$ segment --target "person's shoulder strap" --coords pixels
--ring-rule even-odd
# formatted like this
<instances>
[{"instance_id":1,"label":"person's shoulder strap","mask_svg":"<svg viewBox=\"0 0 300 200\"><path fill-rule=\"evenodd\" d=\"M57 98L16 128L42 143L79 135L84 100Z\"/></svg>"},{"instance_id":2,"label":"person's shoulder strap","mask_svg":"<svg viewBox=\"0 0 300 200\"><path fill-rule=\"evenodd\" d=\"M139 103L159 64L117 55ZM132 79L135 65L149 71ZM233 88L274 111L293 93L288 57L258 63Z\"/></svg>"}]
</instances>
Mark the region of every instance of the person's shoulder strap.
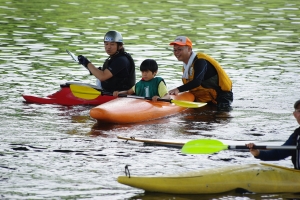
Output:
<instances>
[{"instance_id":1,"label":"person's shoulder strap","mask_svg":"<svg viewBox=\"0 0 300 200\"><path fill-rule=\"evenodd\" d=\"M124 52L124 54L130 62L131 68L131 72L129 73L135 72L135 63L132 57L128 52Z\"/></svg>"},{"instance_id":2,"label":"person's shoulder strap","mask_svg":"<svg viewBox=\"0 0 300 200\"><path fill-rule=\"evenodd\" d=\"M295 168L299 170L300 170L300 149L298 149L300 146L300 139L299 128L294 131L298 133L297 135L296 144L297 148L296 153L295 164Z\"/></svg>"},{"instance_id":3,"label":"person's shoulder strap","mask_svg":"<svg viewBox=\"0 0 300 200\"><path fill-rule=\"evenodd\" d=\"M229 77L225 71L221 66L215 59L208 55L203 53L199 52L196 57L199 59L204 59L211 63L215 68L218 74L219 80L219 85L223 91L231 91L232 89L232 82Z\"/></svg>"}]
</instances>

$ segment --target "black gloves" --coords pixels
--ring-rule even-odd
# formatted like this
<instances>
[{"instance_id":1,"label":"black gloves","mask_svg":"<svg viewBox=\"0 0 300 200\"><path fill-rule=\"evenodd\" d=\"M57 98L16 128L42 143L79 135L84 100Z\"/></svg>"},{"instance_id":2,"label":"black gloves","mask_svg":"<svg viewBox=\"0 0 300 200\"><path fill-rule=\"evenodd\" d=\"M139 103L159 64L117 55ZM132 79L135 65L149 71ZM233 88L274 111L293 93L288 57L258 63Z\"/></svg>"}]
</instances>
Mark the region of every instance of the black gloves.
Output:
<instances>
[{"instance_id":1,"label":"black gloves","mask_svg":"<svg viewBox=\"0 0 300 200\"><path fill-rule=\"evenodd\" d=\"M87 67L89 63L91 63L87 58L81 55L79 55L78 58L79 64L83 65L90 73L91 74L92 74L88 68L89 67Z\"/></svg>"}]
</instances>

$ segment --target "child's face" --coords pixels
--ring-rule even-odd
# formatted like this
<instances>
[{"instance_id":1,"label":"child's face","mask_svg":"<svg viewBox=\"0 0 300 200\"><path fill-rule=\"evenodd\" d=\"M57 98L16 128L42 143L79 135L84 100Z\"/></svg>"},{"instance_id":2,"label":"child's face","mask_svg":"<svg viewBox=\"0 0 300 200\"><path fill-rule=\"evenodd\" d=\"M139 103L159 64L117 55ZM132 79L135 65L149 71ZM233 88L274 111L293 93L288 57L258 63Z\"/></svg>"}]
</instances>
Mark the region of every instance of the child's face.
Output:
<instances>
[{"instance_id":1,"label":"child's face","mask_svg":"<svg viewBox=\"0 0 300 200\"><path fill-rule=\"evenodd\" d=\"M152 71L148 70L146 71L141 71L143 80L148 81L154 78L156 74L156 72L153 73Z\"/></svg>"}]
</instances>

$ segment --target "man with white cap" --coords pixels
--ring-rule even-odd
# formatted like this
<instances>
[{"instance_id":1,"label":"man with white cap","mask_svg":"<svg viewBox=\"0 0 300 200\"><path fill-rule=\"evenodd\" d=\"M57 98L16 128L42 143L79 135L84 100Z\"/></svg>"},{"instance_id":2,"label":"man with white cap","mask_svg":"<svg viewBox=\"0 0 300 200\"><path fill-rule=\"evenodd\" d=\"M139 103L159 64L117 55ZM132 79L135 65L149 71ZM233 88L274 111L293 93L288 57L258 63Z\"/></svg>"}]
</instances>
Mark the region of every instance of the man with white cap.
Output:
<instances>
[{"instance_id":1,"label":"man with white cap","mask_svg":"<svg viewBox=\"0 0 300 200\"><path fill-rule=\"evenodd\" d=\"M192 47L192 42L188 37L184 36L179 36L169 45L173 45L173 51L175 56L178 60L183 62L183 73L182 77L183 85L169 91L169 94L177 95L180 92L188 91L194 94L196 101L201 102L211 102L217 105L218 110L231 110L231 104L233 100L232 83L230 79L218 62L211 57L203 53L197 53L193 52Z\"/></svg>"}]
</instances>

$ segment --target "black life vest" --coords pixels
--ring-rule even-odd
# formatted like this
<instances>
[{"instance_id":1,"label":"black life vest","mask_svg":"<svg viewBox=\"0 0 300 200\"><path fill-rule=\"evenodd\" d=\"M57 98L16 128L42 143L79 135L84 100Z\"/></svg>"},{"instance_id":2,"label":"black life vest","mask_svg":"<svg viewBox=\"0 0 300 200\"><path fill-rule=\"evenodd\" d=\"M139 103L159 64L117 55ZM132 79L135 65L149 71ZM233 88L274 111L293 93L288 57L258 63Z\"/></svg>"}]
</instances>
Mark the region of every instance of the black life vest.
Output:
<instances>
[{"instance_id":1,"label":"black life vest","mask_svg":"<svg viewBox=\"0 0 300 200\"><path fill-rule=\"evenodd\" d=\"M128 90L134 86L136 81L135 66L135 65L134 61L129 53L125 52L121 52L117 54L108 58L104 63L102 69L103 71L108 68L111 62L116 59L122 56L126 56L130 63L130 69L128 69L128 76L122 77L114 76L110 78L105 81L101 81L101 84L104 90L109 92L118 91Z\"/></svg>"},{"instance_id":2,"label":"black life vest","mask_svg":"<svg viewBox=\"0 0 300 200\"><path fill-rule=\"evenodd\" d=\"M300 170L300 148L299 150L300 144L300 128L299 128L295 130L296 134L295 133L295 138L292 138L296 141L295 142L297 148L296 151L293 151L292 156L292 161L294 165L294 168Z\"/></svg>"}]
</instances>

